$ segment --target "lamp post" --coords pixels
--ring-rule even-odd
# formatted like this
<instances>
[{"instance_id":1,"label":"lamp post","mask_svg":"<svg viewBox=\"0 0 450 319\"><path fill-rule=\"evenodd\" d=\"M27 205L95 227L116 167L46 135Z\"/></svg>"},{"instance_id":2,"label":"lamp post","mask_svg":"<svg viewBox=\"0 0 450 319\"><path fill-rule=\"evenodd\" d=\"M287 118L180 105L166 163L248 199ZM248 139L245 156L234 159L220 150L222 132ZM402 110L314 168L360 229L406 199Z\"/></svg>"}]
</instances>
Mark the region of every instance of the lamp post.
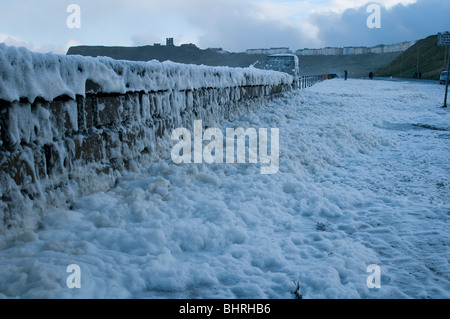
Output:
<instances>
[{"instance_id":1,"label":"lamp post","mask_svg":"<svg viewBox=\"0 0 450 319\"><path fill-rule=\"evenodd\" d=\"M444 103L443 107L446 108L447 106L448 87L449 83L449 79L450 71L449 72L450 66L450 54L449 56L447 70L446 85L445 94Z\"/></svg>"},{"instance_id":2,"label":"lamp post","mask_svg":"<svg viewBox=\"0 0 450 319\"><path fill-rule=\"evenodd\" d=\"M450 44L450 35L449 31L444 33L439 33L438 36L438 46L446 46L448 51ZM447 106L448 87L449 83L450 70L450 54L449 54L447 66L447 70L446 85L444 103L443 107L446 108Z\"/></svg>"},{"instance_id":3,"label":"lamp post","mask_svg":"<svg viewBox=\"0 0 450 319\"><path fill-rule=\"evenodd\" d=\"M400 77L404 76L402 75L403 63L403 54L400 55L401 60L401 64L400 75Z\"/></svg>"},{"instance_id":4,"label":"lamp post","mask_svg":"<svg viewBox=\"0 0 450 319\"><path fill-rule=\"evenodd\" d=\"M416 71L418 75L419 72L419 65L420 49L420 45L418 45L417 56L417 60Z\"/></svg>"}]
</instances>

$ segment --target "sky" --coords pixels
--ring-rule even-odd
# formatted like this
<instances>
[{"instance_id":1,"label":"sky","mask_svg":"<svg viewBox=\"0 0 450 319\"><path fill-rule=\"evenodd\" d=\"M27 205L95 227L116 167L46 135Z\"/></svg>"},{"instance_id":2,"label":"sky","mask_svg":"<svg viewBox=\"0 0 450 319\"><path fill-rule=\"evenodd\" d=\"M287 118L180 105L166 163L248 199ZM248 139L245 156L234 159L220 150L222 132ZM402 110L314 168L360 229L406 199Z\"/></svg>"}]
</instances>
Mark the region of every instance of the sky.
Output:
<instances>
[{"instance_id":1,"label":"sky","mask_svg":"<svg viewBox=\"0 0 450 319\"><path fill-rule=\"evenodd\" d=\"M356 0L166 0L23 0L0 0L0 41L12 46L24 46L33 51L65 54L70 46L80 45L131 46L151 45L155 43L165 44L166 38L174 38L174 44L193 43L202 48L220 48L232 52L240 52L254 48L288 47L293 51L306 48L357 46L372 46L418 40L439 32L450 31L450 0L382 0L378 1ZM367 11L369 4L378 4L380 28L369 28L367 21L375 11ZM73 11L66 11L71 3L79 6L79 15L75 16ZM68 20L79 23L78 27L69 27Z\"/></svg>"}]
</instances>

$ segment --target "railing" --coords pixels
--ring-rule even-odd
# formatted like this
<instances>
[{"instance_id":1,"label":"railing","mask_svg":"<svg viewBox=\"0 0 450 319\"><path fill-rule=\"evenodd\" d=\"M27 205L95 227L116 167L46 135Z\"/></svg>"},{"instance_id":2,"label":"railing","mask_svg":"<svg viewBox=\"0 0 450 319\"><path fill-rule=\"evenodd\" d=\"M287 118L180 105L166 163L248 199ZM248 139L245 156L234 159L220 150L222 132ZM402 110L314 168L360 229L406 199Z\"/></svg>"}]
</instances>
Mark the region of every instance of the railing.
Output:
<instances>
[{"instance_id":1,"label":"railing","mask_svg":"<svg viewBox=\"0 0 450 319\"><path fill-rule=\"evenodd\" d=\"M326 74L322 75L318 75L300 76L297 83L294 86L299 89L304 89L312 86L318 83L328 79L332 79L335 78L335 74L331 74L325 75Z\"/></svg>"}]
</instances>

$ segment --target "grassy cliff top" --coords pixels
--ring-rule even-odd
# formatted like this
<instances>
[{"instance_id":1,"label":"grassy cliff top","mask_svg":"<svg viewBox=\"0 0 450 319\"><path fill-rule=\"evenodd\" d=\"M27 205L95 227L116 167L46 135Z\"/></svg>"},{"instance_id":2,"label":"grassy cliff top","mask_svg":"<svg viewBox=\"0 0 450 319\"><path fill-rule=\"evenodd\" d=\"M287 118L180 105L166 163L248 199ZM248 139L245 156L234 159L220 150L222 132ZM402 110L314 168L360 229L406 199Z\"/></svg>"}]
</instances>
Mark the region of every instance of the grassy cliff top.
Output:
<instances>
[{"instance_id":1,"label":"grassy cliff top","mask_svg":"<svg viewBox=\"0 0 450 319\"><path fill-rule=\"evenodd\" d=\"M446 48L442 46L438 46L438 35L433 35L419 41L395 59L387 66L378 70L377 72L377 76L387 76L391 75L394 77L413 78L414 72L420 73L421 71L423 79L427 79L438 80L442 70L447 68L448 59L445 57L446 53Z\"/></svg>"}]
</instances>

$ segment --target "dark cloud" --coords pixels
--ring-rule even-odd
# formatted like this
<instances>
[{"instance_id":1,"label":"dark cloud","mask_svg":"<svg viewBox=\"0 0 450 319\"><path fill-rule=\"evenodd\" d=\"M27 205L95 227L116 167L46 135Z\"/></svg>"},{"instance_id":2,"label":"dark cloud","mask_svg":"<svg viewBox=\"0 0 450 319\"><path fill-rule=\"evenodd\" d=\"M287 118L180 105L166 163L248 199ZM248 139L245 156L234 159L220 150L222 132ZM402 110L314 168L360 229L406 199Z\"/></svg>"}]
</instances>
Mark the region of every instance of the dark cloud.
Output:
<instances>
[{"instance_id":1,"label":"dark cloud","mask_svg":"<svg viewBox=\"0 0 450 319\"><path fill-rule=\"evenodd\" d=\"M306 31L286 22L262 17L265 13L258 10L260 9L249 1L227 0L229 1L217 1L213 3L210 1L196 1L196 6L186 4L182 5L178 8L180 15L184 16L188 22L202 32L199 36L199 46L204 47L222 47L226 50L233 51L242 51L249 48L261 48L287 46L295 47L299 44L301 39L306 37Z\"/></svg>"},{"instance_id":2,"label":"dark cloud","mask_svg":"<svg viewBox=\"0 0 450 319\"><path fill-rule=\"evenodd\" d=\"M381 29L369 29L366 25L367 16L366 5L356 9L348 9L342 13L322 12L308 15L304 10L312 10L318 2L299 2L294 5L285 1L265 0L244 1L240 0L130 0L126 2L122 0L76 0L82 10L82 29L74 30L66 28L66 6L73 1L65 0L57 3L53 0L18 0L1 3L0 8L0 39L16 39L35 47L64 47L69 41L93 45L142 45L165 41L165 37L175 37L175 43L193 42L202 48L213 47L220 47L230 51L243 51L250 48L289 47L293 50L309 47L334 46L371 46L379 44L387 44L420 39L432 34L450 29L449 15L450 0L420 0L410 5L397 5L388 10L383 7L381 13L382 25ZM328 0L319 2L320 7L332 1ZM285 8L294 8L291 13Z\"/></svg>"},{"instance_id":3,"label":"dark cloud","mask_svg":"<svg viewBox=\"0 0 450 319\"><path fill-rule=\"evenodd\" d=\"M311 17L311 22L319 26L319 31L318 36L323 44L327 46L373 46L379 44L388 44L414 40L418 40L433 34L450 29L450 1L430 0L419 0L417 3L405 6L401 4L395 6L388 10L381 5L381 29L368 29L366 22L370 14L366 12L367 6L356 9L348 9L342 15L332 14L317 14Z\"/></svg>"},{"instance_id":4,"label":"dark cloud","mask_svg":"<svg viewBox=\"0 0 450 319\"><path fill-rule=\"evenodd\" d=\"M421 39L432 34L449 29L450 21L448 14L450 10L450 0L418 0L415 4L405 5L399 4L389 9L381 5L381 21L382 25L380 29L368 29L366 22L370 14L367 10L367 4L356 9L348 9L342 13L326 12L312 14L304 21L275 20L261 17L265 12L258 12L259 7L248 1L231 0L211 2L206 0L188 1L181 4L176 0L171 0L178 3L179 14L184 16L189 24L202 31L198 38L198 44L202 47L222 47L226 50L235 51L242 51L249 48L289 47L293 50L307 47L330 46L373 46L379 44L388 44Z\"/></svg>"}]
</instances>

